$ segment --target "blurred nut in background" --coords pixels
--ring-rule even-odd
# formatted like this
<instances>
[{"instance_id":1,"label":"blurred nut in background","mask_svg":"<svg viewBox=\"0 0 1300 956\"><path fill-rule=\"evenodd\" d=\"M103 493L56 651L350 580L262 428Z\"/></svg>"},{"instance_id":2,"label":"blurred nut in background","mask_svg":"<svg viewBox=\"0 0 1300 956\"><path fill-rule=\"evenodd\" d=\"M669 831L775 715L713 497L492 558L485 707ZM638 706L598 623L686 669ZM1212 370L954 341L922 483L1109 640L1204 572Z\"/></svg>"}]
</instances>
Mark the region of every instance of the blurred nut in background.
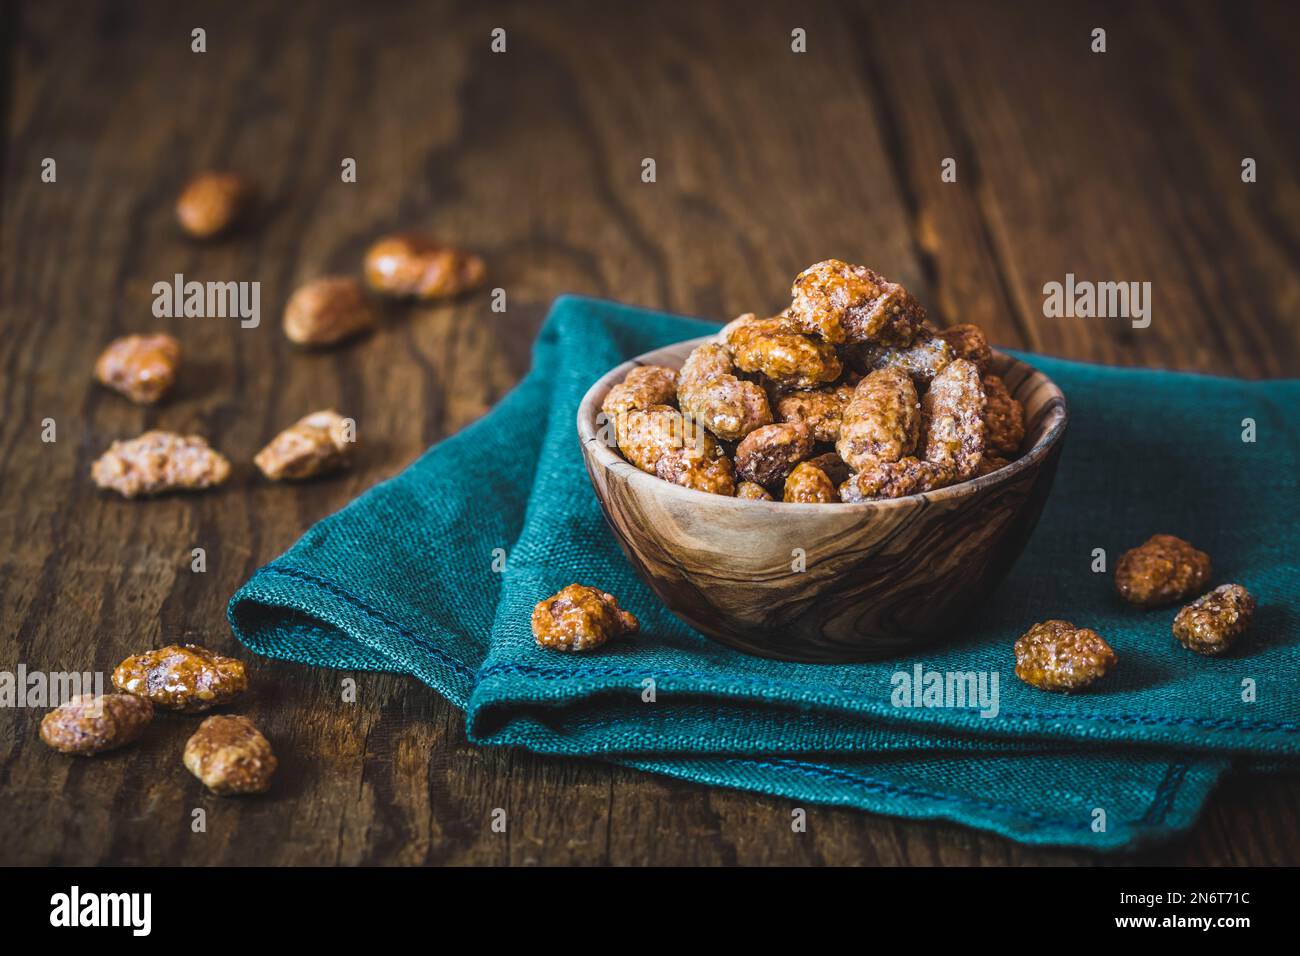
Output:
<instances>
[{"instance_id":1,"label":"blurred nut in background","mask_svg":"<svg viewBox=\"0 0 1300 956\"><path fill-rule=\"evenodd\" d=\"M116 441L92 464L92 478L97 486L115 491L126 498L183 490L201 490L222 484L230 474L230 461L210 447L205 439L196 435L185 436L153 429L130 441Z\"/></svg>"},{"instance_id":2,"label":"blurred nut in background","mask_svg":"<svg viewBox=\"0 0 1300 956\"><path fill-rule=\"evenodd\" d=\"M154 710L152 703L147 699L121 694L99 695L84 694L73 698L46 715L41 722L40 737L48 746L62 753L78 755L91 755L123 746L136 740L152 721Z\"/></svg>"},{"instance_id":3,"label":"blurred nut in background","mask_svg":"<svg viewBox=\"0 0 1300 956\"><path fill-rule=\"evenodd\" d=\"M377 308L366 297L359 281L350 277L333 276L316 279L300 287L289 299L283 317L283 328L287 337L296 344L307 346L319 346L330 345L372 329L378 324L379 316Z\"/></svg>"},{"instance_id":4,"label":"blurred nut in background","mask_svg":"<svg viewBox=\"0 0 1300 956\"><path fill-rule=\"evenodd\" d=\"M355 431L353 422L332 410L321 410L306 416L278 435L254 458L254 462L266 477L274 480L303 479L339 470L349 464L355 444Z\"/></svg>"},{"instance_id":5,"label":"blurred nut in background","mask_svg":"<svg viewBox=\"0 0 1300 956\"><path fill-rule=\"evenodd\" d=\"M169 391L175 381L181 355L181 348L177 339L167 334L124 335L111 342L98 359L95 366L95 377L102 384L119 392L138 404L153 404Z\"/></svg>"},{"instance_id":6,"label":"blurred nut in background","mask_svg":"<svg viewBox=\"0 0 1300 956\"><path fill-rule=\"evenodd\" d=\"M237 173L223 172L205 172L197 175L188 182L177 201L176 212L179 223L188 234L199 239L211 238L229 231L246 219L257 201L257 189L250 179Z\"/></svg>"},{"instance_id":7,"label":"blurred nut in background","mask_svg":"<svg viewBox=\"0 0 1300 956\"><path fill-rule=\"evenodd\" d=\"M485 264L479 256L452 248L423 236L412 234L400 234L382 238L372 245L365 255L364 268L367 283L374 291L387 295L430 301L450 298L481 287L485 277Z\"/></svg>"}]
</instances>

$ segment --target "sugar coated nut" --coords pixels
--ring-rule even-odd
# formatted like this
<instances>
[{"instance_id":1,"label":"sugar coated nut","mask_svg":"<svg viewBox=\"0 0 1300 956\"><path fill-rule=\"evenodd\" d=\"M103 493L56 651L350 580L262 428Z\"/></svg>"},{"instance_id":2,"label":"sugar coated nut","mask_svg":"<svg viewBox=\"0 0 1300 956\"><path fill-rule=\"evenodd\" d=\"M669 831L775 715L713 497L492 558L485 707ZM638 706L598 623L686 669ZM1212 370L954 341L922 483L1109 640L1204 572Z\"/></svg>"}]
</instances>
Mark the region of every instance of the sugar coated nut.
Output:
<instances>
[{"instance_id":1,"label":"sugar coated nut","mask_svg":"<svg viewBox=\"0 0 1300 956\"><path fill-rule=\"evenodd\" d=\"M373 329L379 322L379 311L366 297L359 281L352 277L340 276L329 276L313 280L298 288L289 299L283 315L282 326L286 337L296 344L304 346L322 346L331 345Z\"/></svg>"},{"instance_id":2,"label":"sugar coated nut","mask_svg":"<svg viewBox=\"0 0 1300 956\"><path fill-rule=\"evenodd\" d=\"M246 716L216 715L205 719L186 743L183 754L183 762L186 768L214 793L221 795L260 793L267 791L279 763L268 741Z\"/></svg>"},{"instance_id":3,"label":"sugar coated nut","mask_svg":"<svg viewBox=\"0 0 1300 956\"><path fill-rule=\"evenodd\" d=\"M770 501L774 500L772 495L761 485L750 481L742 481L736 484L735 497L748 500L759 500Z\"/></svg>"},{"instance_id":4,"label":"sugar coated nut","mask_svg":"<svg viewBox=\"0 0 1300 956\"><path fill-rule=\"evenodd\" d=\"M137 739L152 720L154 709L150 700L122 694L97 695L86 694L77 696L45 715L40 725L40 738L50 747L65 754L91 755L123 746Z\"/></svg>"},{"instance_id":5,"label":"sugar coated nut","mask_svg":"<svg viewBox=\"0 0 1300 956\"><path fill-rule=\"evenodd\" d=\"M734 467L731 460L721 453L701 455L695 448L673 449L660 457L656 464L655 472L658 477L666 481L699 491L727 496L735 496Z\"/></svg>"},{"instance_id":6,"label":"sugar coated nut","mask_svg":"<svg viewBox=\"0 0 1300 956\"><path fill-rule=\"evenodd\" d=\"M111 342L99 357L95 366L95 378L102 384L119 392L138 404L153 404L169 391L174 384L181 356L181 346L176 338L164 333L141 335L126 335Z\"/></svg>"},{"instance_id":7,"label":"sugar coated nut","mask_svg":"<svg viewBox=\"0 0 1300 956\"><path fill-rule=\"evenodd\" d=\"M854 393L855 387L843 384L814 390L787 392L776 400L777 416L781 422L803 422L808 425L816 442L834 443L839 439L843 413Z\"/></svg>"},{"instance_id":8,"label":"sugar coated nut","mask_svg":"<svg viewBox=\"0 0 1300 956\"><path fill-rule=\"evenodd\" d=\"M782 423L760 427L745 437L736 448L735 463L737 475L744 480L767 486L776 486L790 473L799 462L811 456L814 446L810 430L802 423Z\"/></svg>"},{"instance_id":9,"label":"sugar coated nut","mask_svg":"<svg viewBox=\"0 0 1300 956\"><path fill-rule=\"evenodd\" d=\"M1073 691L1092 684L1114 668L1117 659L1112 647L1093 630L1077 627L1063 620L1050 620L1033 626L1015 642L1016 675L1025 682L1039 689L1057 691Z\"/></svg>"},{"instance_id":10,"label":"sugar coated nut","mask_svg":"<svg viewBox=\"0 0 1300 956\"><path fill-rule=\"evenodd\" d=\"M985 450L985 419L986 399L977 367L970 360L956 359L944 368L934 379L921 401L922 424L925 458L930 462L952 468L958 481L964 481L975 474Z\"/></svg>"},{"instance_id":11,"label":"sugar coated nut","mask_svg":"<svg viewBox=\"0 0 1300 956\"><path fill-rule=\"evenodd\" d=\"M694 349L685 361L678 379L677 396L682 413L697 421L717 437L724 440L739 440L755 429L773 420L765 391L758 384L737 378L729 350L721 344L709 343Z\"/></svg>"},{"instance_id":12,"label":"sugar coated nut","mask_svg":"<svg viewBox=\"0 0 1300 956\"><path fill-rule=\"evenodd\" d=\"M951 466L917 459L913 456L907 456L897 461L873 463L863 470L853 474L838 487L839 499L847 504L872 500L896 498L931 491L953 482L956 474Z\"/></svg>"},{"instance_id":13,"label":"sugar coated nut","mask_svg":"<svg viewBox=\"0 0 1300 956\"><path fill-rule=\"evenodd\" d=\"M611 639L638 631L639 623L631 613L621 610L613 596L596 588L574 583L554 595L539 602L532 611L531 626L537 644L544 649L568 652L579 652L597 648Z\"/></svg>"},{"instance_id":14,"label":"sugar coated nut","mask_svg":"<svg viewBox=\"0 0 1300 956\"><path fill-rule=\"evenodd\" d=\"M631 370L625 377L623 382L612 387L602 404L602 410L608 418L635 408L647 408L654 405L666 405L674 401L677 393L677 372L668 368L657 366L640 366Z\"/></svg>"},{"instance_id":15,"label":"sugar coated nut","mask_svg":"<svg viewBox=\"0 0 1300 956\"><path fill-rule=\"evenodd\" d=\"M251 180L237 173L225 172L204 172L193 177L182 190L176 205L176 214L182 228L193 237L203 239L210 238L228 231L241 222L256 203L257 191Z\"/></svg>"},{"instance_id":16,"label":"sugar coated nut","mask_svg":"<svg viewBox=\"0 0 1300 956\"><path fill-rule=\"evenodd\" d=\"M248 685L245 666L242 661L220 655L200 646L189 644L166 646L127 658L112 673L112 682L119 691L148 699L154 704L165 709L194 713L228 703L243 693Z\"/></svg>"},{"instance_id":17,"label":"sugar coated nut","mask_svg":"<svg viewBox=\"0 0 1300 956\"><path fill-rule=\"evenodd\" d=\"M982 381L986 402L984 417L985 427L985 457L991 453L996 456L1016 456L1025 435L1025 415L1023 405L1011 395L1001 377L994 375L984 375Z\"/></svg>"},{"instance_id":18,"label":"sugar coated nut","mask_svg":"<svg viewBox=\"0 0 1300 956\"><path fill-rule=\"evenodd\" d=\"M783 500L788 503L799 503L820 504L833 503L839 500L833 483L824 471L809 462L800 462L787 477L784 484Z\"/></svg>"},{"instance_id":19,"label":"sugar coated nut","mask_svg":"<svg viewBox=\"0 0 1300 956\"><path fill-rule=\"evenodd\" d=\"M731 328L727 342L736 366L743 372L759 374L779 387L802 389L814 388L839 378L844 368L833 345L805 333L785 316L745 322Z\"/></svg>"},{"instance_id":20,"label":"sugar coated nut","mask_svg":"<svg viewBox=\"0 0 1300 956\"><path fill-rule=\"evenodd\" d=\"M841 458L854 470L861 470L877 463L896 461L910 454L915 450L920 432L920 417L916 390L910 375L895 366L874 371L859 382L843 413L836 449Z\"/></svg>"},{"instance_id":21,"label":"sugar coated nut","mask_svg":"<svg viewBox=\"0 0 1300 956\"><path fill-rule=\"evenodd\" d=\"M1241 585L1227 584L1216 588L1179 611L1172 624L1173 635L1189 650L1212 656L1225 653L1251 625L1256 605L1254 597Z\"/></svg>"},{"instance_id":22,"label":"sugar coated nut","mask_svg":"<svg viewBox=\"0 0 1300 956\"><path fill-rule=\"evenodd\" d=\"M254 463L267 478L274 480L298 480L338 471L349 464L356 446L354 422L331 410L323 410L309 414L278 435L254 457Z\"/></svg>"},{"instance_id":23,"label":"sugar coated nut","mask_svg":"<svg viewBox=\"0 0 1300 956\"><path fill-rule=\"evenodd\" d=\"M991 362L992 354L986 338L978 326L971 324L959 324L937 331L935 335L947 343L951 351L952 357L964 359L973 363L982 375L988 372Z\"/></svg>"},{"instance_id":24,"label":"sugar coated nut","mask_svg":"<svg viewBox=\"0 0 1300 956\"><path fill-rule=\"evenodd\" d=\"M717 454L717 442L693 420L685 418L676 409L666 405L655 405L618 414L612 422L618 447L628 461L641 470L654 475L658 460L665 454L676 449L689 448L702 458Z\"/></svg>"},{"instance_id":25,"label":"sugar coated nut","mask_svg":"<svg viewBox=\"0 0 1300 956\"><path fill-rule=\"evenodd\" d=\"M936 334L922 333L908 346L859 345L851 347L850 354L851 361L864 372L868 372L888 367L899 367L910 375L918 389L926 388L933 379L955 356L951 347L945 339Z\"/></svg>"},{"instance_id":26,"label":"sugar coated nut","mask_svg":"<svg viewBox=\"0 0 1300 956\"><path fill-rule=\"evenodd\" d=\"M888 281L869 268L831 259L812 265L796 278L792 287L792 301L788 314L800 328L833 344L854 343L872 343L882 345L907 345L912 342L925 319L925 310L901 285Z\"/></svg>"},{"instance_id":27,"label":"sugar coated nut","mask_svg":"<svg viewBox=\"0 0 1300 956\"><path fill-rule=\"evenodd\" d=\"M1178 537L1166 534L1156 534L1140 546L1124 553L1116 564L1115 577L1116 588L1123 599L1138 606L1147 608L1168 605L1202 591L1210 580L1211 564L1209 556Z\"/></svg>"},{"instance_id":28,"label":"sugar coated nut","mask_svg":"<svg viewBox=\"0 0 1300 956\"><path fill-rule=\"evenodd\" d=\"M364 269L367 283L374 291L387 295L416 298L424 302L451 298L476 289L483 284L486 272L484 262L479 256L450 247L425 236L408 233L384 237L373 244L365 254Z\"/></svg>"},{"instance_id":29,"label":"sugar coated nut","mask_svg":"<svg viewBox=\"0 0 1300 956\"><path fill-rule=\"evenodd\" d=\"M130 441L116 441L92 464L92 478L99 487L114 490L128 499L143 495L152 495L177 490L201 490L222 484L229 475L230 465L226 458L213 450L201 436L185 436L163 431L149 431Z\"/></svg>"}]
</instances>

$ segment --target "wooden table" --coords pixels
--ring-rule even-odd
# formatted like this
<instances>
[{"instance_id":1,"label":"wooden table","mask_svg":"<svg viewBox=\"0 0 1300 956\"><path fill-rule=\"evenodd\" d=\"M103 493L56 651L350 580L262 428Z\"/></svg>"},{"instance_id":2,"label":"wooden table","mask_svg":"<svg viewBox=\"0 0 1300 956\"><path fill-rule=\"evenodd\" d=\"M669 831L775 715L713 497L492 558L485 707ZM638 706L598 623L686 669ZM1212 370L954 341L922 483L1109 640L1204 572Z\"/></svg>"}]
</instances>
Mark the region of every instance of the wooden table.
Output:
<instances>
[{"instance_id":1,"label":"wooden table","mask_svg":"<svg viewBox=\"0 0 1300 956\"><path fill-rule=\"evenodd\" d=\"M130 651L182 639L239 652L223 613L231 592L314 523L488 410L527 370L531 341L554 295L578 291L717 319L779 307L797 270L828 255L868 263L914 290L941 322L977 321L1001 344L1081 359L1256 377L1300 375L1300 162L1293 4L1075 5L955 3L769 4L216 4L5 3L0 380L0 669L109 670ZM902 822L848 810L812 808L807 835L791 834L786 801L674 783L607 765L468 746L460 713L412 678L360 674L358 704L338 706L342 674L255 658L250 712L277 744L284 766L271 796L244 801L206 797L177 759L193 721L163 718L145 743L89 762L57 756L36 740L41 710L8 710L0 721L0 863L706 863L1033 864L1095 862L1088 853L1032 849L952 825ZM483 252L509 309L494 314L484 294L451 306L392 312L378 334L342 350L302 355L279 333L279 307L297 284L326 272L355 273L368 240L395 227L420 227ZM1218 793L1190 838L1125 860L1233 864L1300 861L1300 787L1295 778L1236 778ZM150 427L202 432L237 463L233 479L216 493L128 503L95 490L89 464L110 441ZM293 488L257 480L249 459L270 436L308 410L328 405L358 418L368 446L360 466L345 477ZM175 398L144 410L91 384L93 358L112 336L164 327L179 335L189 358ZM273 200L253 230L202 246L177 233L172 201L188 174L219 166L254 174ZM178 273L195 280L260 280L263 320L254 330L229 319L154 319L152 284ZM1078 278L1152 282L1153 323L1043 317L1042 285ZM509 833L491 832L491 808L510 809ZM1107 29L1107 53L1091 52L1093 27ZM193 808L207 808L207 832L191 832ZM191 52L192 28L206 28L206 53ZM1258 182L1242 183L1243 157L1257 161ZM356 159L358 182L341 182L343 159ZM206 549L207 572L191 572L194 547ZM506 53L490 50L493 28L506 29ZM806 30L807 53L791 52L793 29ZM41 181L43 158L56 159L57 182ZM642 159L655 159L656 182L642 182ZM40 440L45 418L56 421L57 442ZM942 181L944 159L955 159L956 182Z\"/></svg>"}]
</instances>

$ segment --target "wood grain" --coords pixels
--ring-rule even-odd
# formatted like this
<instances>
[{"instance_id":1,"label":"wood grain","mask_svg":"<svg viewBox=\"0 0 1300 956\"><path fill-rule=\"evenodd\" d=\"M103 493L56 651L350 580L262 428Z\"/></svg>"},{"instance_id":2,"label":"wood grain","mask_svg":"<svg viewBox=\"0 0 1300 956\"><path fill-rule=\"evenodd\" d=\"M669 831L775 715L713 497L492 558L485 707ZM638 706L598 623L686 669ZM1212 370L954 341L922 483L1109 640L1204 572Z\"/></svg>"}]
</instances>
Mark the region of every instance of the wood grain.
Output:
<instances>
[{"instance_id":1,"label":"wood grain","mask_svg":"<svg viewBox=\"0 0 1300 956\"><path fill-rule=\"evenodd\" d=\"M632 565L671 611L701 632L737 649L761 656L808 662L849 662L903 655L959 628L962 617L993 591L1025 546L1049 494L1068 420L1064 395L1043 373L1002 353L994 353L991 365L1026 411L1025 451L1014 463L991 474L924 494L889 500L829 505L751 501L685 489L637 469L610 446L602 406L610 389L640 364L679 370L694 349L715 339L703 336L634 357L596 381L578 406L576 432L590 479L608 524ZM803 551L804 567L794 569L794 548Z\"/></svg>"},{"instance_id":2,"label":"wood grain","mask_svg":"<svg viewBox=\"0 0 1300 956\"><path fill-rule=\"evenodd\" d=\"M574 291L721 319L780 306L798 269L830 255L868 263L911 288L944 322L976 320L1001 344L1076 358L1251 376L1300 375L1300 132L1296 130L1295 5L1251 2L1180 4L899 3L697 4L218 3L6 0L0 37L0 326L0 668L104 669L143 647L186 639L235 652L223 607L235 588L312 524L486 411L526 371L531 341L554 295ZM1027 848L962 828L811 807L808 834L791 834L786 802L664 781L601 764L468 746L460 714L414 680L385 674L346 675L254 659L251 714L278 748L283 768L267 799L223 802L203 795L178 762L189 723L166 719L143 745L85 763L58 758L35 740L39 710L0 716L0 861L27 863L741 863L990 864L1093 863L1086 853ZM422 228L483 253L509 308L492 313L484 295L448 306L393 311L375 334L345 349L302 356L278 332L278 309L296 285L325 272L356 272L368 241L394 228ZM1190 838L1131 858L1141 862L1278 863L1300 859L1300 783L1275 777L1228 783ZM112 500L89 486L88 463L112 440L155 426L203 432L237 464L229 486L210 494L143 503ZM249 460L267 439L307 411L330 405L357 419L368 453L349 475L290 489L257 481ZM94 354L114 335L163 327L177 335L190 358L176 396L143 411L90 383ZM178 234L170 207L191 173L215 166L248 171L272 199L255 228L226 241L196 246ZM226 320L157 321L150 313L152 283L180 272L191 278L261 281L263 323L247 331ZM1041 286L1072 271L1081 278L1152 281L1153 325L1043 317ZM1109 53L1087 52L1092 26L1108 28ZM358 679L358 703L340 704L342 677ZM1241 157L1258 159L1259 182L1241 183ZM490 52L489 30L508 30L508 53ZM189 51L193 27L207 27L208 53ZM790 52L792 28L808 30L808 53ZM340 182L342 158L357 159L358 183ZM207 549L207 573L190 572L191 548ZM57 159L58 182L40 182L42 158ZM940 181L942 158L957 158L958 182ZM510 814L506 834L488 826L495 807ZM57 421L58 442L40 441L42 419ZM191 831L194 808L208 809L207 832ZM640 181L643 158L656 159L657 182Z\"/></svg>"}]
</instances>

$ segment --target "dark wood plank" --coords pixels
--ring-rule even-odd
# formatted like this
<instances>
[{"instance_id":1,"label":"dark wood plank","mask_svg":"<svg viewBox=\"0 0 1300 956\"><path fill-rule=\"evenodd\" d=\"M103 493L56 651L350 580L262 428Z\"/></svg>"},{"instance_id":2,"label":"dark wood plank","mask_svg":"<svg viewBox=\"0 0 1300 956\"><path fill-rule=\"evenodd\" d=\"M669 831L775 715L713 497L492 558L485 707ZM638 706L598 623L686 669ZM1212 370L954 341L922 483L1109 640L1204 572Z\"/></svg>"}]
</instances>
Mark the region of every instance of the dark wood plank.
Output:
<instances>
[{"instance_id":1,"label":"dark wood plank","mask_svg":"<svg viewBox=\"0 0 1300 956\"><path fill-rule=\"evenodd\" d=\"M85 4L5 3L0 229L0 668L104 669L148 643L185 638L236 651L223 614L228 594L314 522L485 412L527 369L530 343L554 294L572 290L723 319L745 310L778 309L797 270L827 255L863 260L914 288L944 321L976 320L1001 343L1083 359L1259 376L1300 375L1295 102L1294 10L1285 3L1072 6L949 3L781 5L425 4L183 4L140 1ZM251 714L277 744L285 766L268 799L226 802L203 796L177 760L190 724L167 718L142 746L85 763L57 757L35 739L40 712L10 711L0 723L0 856L3 862L383 863L1036 864L1096 862L1088 853L1031 849L966 829L809 806L809 832L791 833L789 801L695 787L606 765L469 746L460 713L411 678L358 673L359 702L339 703L341 674L254 659ZM278 308L295 285L326 271L355 271L368 239L393 227L424 227L480 250L510 301L506 314L491 313L483 299L389 315L378 333L344 350L303 356L278 333ZM151 284L178 271L191 278L261 280L263 321L254 331L217 319L172 322L189 358L178 395L144 412L89 384L95 352L114 335L153 328ZM203 431L238 464L232 483L214 494L141 503L110 500L88 485L88 465L110 440L153 426ZM1140 862L1294 863L1300 850L1296 778L1241 778L1226 785L1189 839L1132 858ZM368 450L352 474L292 489L254 481L248 459L281 426L327 403L357 418ZM191 171L229 165L253 173L273 200L258 226L228 241L197 247L177 234L170 203ZM1156 310L1151 328L1043 317L1041 285L1065 276L1152 281ZM1086 49L1091 26L1107 26L1111 51L1098 58ZM1260 182L1240 183L1240 156L1258 158ZM208 28L209 53L189 52L190 28ZM42 157L58 158L58 184L38 181ZM491 54L488 32L506 27L510 52ZM188 570L193 546L209 550L207 574ZM958 183L940 183L939 161L958 159ZM809 53L789 52L793 27L808 30ZM338 163L358 160L359 183L341 184ZM38 441L43 417L58 421L58 443ZM190 832L190 811L208 808L208 832ZM658 182L640 182L642 158L656 158ZM491 831L493 809L507 811L507 833Z\"/></svg>"}]
</instances>

